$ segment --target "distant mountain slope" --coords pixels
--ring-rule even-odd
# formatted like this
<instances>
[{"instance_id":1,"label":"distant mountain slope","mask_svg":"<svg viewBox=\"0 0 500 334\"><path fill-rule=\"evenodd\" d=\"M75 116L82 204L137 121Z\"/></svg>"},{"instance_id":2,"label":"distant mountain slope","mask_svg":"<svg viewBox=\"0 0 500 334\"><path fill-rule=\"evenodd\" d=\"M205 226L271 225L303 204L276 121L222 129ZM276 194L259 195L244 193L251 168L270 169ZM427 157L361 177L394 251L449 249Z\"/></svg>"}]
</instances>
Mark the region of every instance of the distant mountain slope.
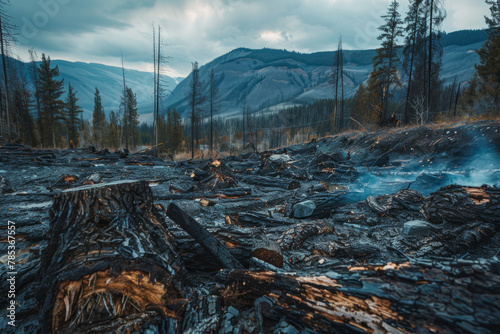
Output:
<instances>
[{"instance_id":1,"label":"distant mountain slope","mask_svg":"<svg viewBox=\"0 0 500 334\"><path fill-rule=\"evenodd\" d=\"M51 60L51 67L58 66L60 72L59 79L64 79L64 89L67 91L69 81L77 92L78 103L84 110L84 118L91 118L94 105L94 98L95 88L97 87L101 94L103 107L108 114L111 110L118 111L119 109L121 96L123 95L123 85L122 68L93 63L76 62L72 62L61 60ZM138 114L148 114L152 112L153 108L153 74L149 72L144 72L135 70L125 69L126 84L133 89L137 96L138 108ZM22 63L14 59L9 59L9 63L13 68L17 68L21 67L25 72L27 77L31 80L32 76L31 64ZM179 79L175 79L167 76L163 76L164 81L166 82L170 90L175 88Z\"/></svg>"},{"instance_id":2,"label":"distant mountain slope","mask_svg":"<svg viewBox=\"0 0 500 334\"><path fill-rule=\"evenodd\" d=\"M79 102L86 112L86 116L90 118L94 103L93 99L96 86L101 93L103 106L107 112L113 110L118 111L121 97L123 94L123 80L121 68L92 63L72 62L57 60L53 60L52 63L58 66L60 71L60 77L65 79L65 86L67 90L68 81L73 85L78 92ZM138 114L144 114L151 113L153 108L153 73L134 70L125 69L126 84L136 93L138 105ZM174 89L177 83L176 79L164 76L164 80L168 83L168 89Z\"/></svg>"},{"instance_id":3,"label":"distant mountain slope","mask_svg":"<svg viewBox=\"0 0 500 334\"><path fill-rule=\"evenodd\" d=\"M210 73L214 68L219 96L218 108L219 114L229 115L239 113L244 102L254 111L282 104L309 104L318 99L333 97L332 86L329 82L331 74L331 65L336 52L320 52L309 54L270 49L255 50L243 48L238 48L216 59L200 68L200 78L207 92ZM467 30L442 35L441 41L444 48L441 77L446 85L451 84L455 78L460 82L468 81L474 73L474 64L479 60L474 50L480 48L487 37L484 30ZM346 97L352 96L359 85L367 79L372 69L372 59L375 54L374 50L351 51L345 49L344 54L345 85L344 92ZM192 78L190 74L186 79L179 83L170 96L166 98L165 104L176 109L184 116L188 115L189 103L188 99Z\"/></svg>"}]
</instances>

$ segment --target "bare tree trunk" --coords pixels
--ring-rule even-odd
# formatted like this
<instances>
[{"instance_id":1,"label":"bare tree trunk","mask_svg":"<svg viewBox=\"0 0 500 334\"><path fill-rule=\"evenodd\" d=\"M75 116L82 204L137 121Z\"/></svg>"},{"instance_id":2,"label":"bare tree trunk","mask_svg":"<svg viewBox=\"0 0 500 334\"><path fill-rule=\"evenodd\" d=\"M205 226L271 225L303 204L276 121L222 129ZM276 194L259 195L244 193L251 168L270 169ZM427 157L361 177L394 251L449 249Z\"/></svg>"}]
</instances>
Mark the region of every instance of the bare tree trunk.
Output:
<instances>
[{"instance_id":1,"label":"bare tree trunk","mask_svg":"<svg viewBox=\"0 0 500 334\"><path fill-rule=\"evenodd\" d=\"M156 77L156 112L155 119L156 125L155 144L156 142L155 151L155 155L158 156L158 132L159 116L160 104L159 106L160 99L159 101L160 93L160 72L161 50L161 28L162 27L158 26L158 37L157 64L156 68L157 72Z\"/></svg>"},{"instance_id":2,"label":"bare tree trunk","mask_svg":"<svg viewBox=\"0 0 500 334\"><path fill-rule=\"evenodd\" d=\"M409 100L410 96L412 79L414 63L415 50L416 46L417 30L418 20L416 16L415 18L414 33L412 38L413 42L412 49L410 65L410 70L408 84L405 109L404 120L405 124L409 124L409 104L410 104ZM417 2L416 12L415 15L417 16L418 14L419 2Z\"/></svg>"},{"instance_id":3,"label":"bare tree trunk","mask_svg":"<svg viewBox=\"0 0 500 334\"><path fill-rule=\"evenodd\" d=\"M428 70L428 88L427 86L428 91L427 106L426 119L426 123L430 122L429 121L429 113L431 106L431 94L432 88L431 90L432 74L432 44L433 22L433 16L434 0L429 0L431 1L430 10L430 19L429 40L429 49Z\"/></svg>"},{"instance_id":4,"label":"bare tree trunk","mask_svg":"<svg viewBox=\"0 0 500 334\"><path fill-rule=\"evenodd\" d=\"M5 39L3 26L4 24L0 14L0 43L2 56L4 84L5 98L6 123L7 132L10 136L10 130L11 125L10 116L10 105L9 87L7 69L6 62L7 64L7 59L5 55L6 48L5 47Z\"/></svg>"},{"instance_id":5,"label":"bare tree trunk","mask_svg":"<svg viewBox=\"0 0 500 334\"><path fill-rule=\"evenodd\" d=\"M124 116L124 120L126 120L127 108L128 102L127 104L126 84L125 77L125 73L123 59L123 53L121 56L122 64L123 84L123 102ZM129 141L128 126L124 121L125 133L125 143L126 149L129 149Z\"/></svg>"}]
</instances>

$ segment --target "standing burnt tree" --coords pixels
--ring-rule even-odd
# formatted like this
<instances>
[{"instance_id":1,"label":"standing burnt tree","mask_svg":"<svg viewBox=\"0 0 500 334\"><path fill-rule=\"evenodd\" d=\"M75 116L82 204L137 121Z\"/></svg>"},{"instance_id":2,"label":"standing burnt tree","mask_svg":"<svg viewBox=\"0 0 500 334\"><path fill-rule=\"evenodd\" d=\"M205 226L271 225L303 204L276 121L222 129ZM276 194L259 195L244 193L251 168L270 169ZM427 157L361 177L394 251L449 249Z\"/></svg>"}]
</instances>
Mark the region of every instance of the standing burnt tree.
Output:
<instances>
[{"instance_id":1,"label":"standing burnt tree","mask_svg":"<svg viewBox=\"0 0 500 334\"><path fill-rule=\"evenodd\" d=\"M416 113L412 106L417 101L423 98L425 102L425 122L428 122L430 113L437 108L439 103L442 85L440 78L440 71L443 52L438 31L444 20L446 13L440 0L415 0L410 3L410 8L405 20L406 26L405 31L407 35L403 52L404 56L404 69L409 75L405 111L405 120L410 121Z\"/></svg>"},{"instance_id":2,"label":"standing burnt tree","mask_svg":"<svg viewBox=\"0 0 500 334\"><path fill-rule=\"evenodd\" d=\"M7 71L7 61L8 59L7 54L10 48L10 45L13 40L13 36L12 31L13 27L9 22L10 18L6 15L5 6L10 5L7 1L0 0L0 46L2 59L3 81L3 94L5 95L0 94L0 136L4 136L6 134L10 134L11 126L10 96L8 72Z\"/></svg>"},{"instance_id":3,"label":"standing burnt tree","mask_svg":"<svg viewBox=\"0 0 500 334\"><path fill-rule=\"evenodd\" d=\"M213 154L214 148L213 137L214 133L213 124L213 115L216 111L216 105L218 97L218 88L216 88L216 84L215 80L214 69L211 70L210 81L209 91L210 107L209 105L210 111L210 148L211 154Z\"/></svg>"},{"instance_id":4,"label":"standing burnt tree","mask_svg":"<svg viewBox=\"0 0 500 334\"><path fill-rule=\"evenodd\" d=\"M204 99L202 92L201 83L199 77L199 73L198 62L194 62L192 65L192 70L191 77L192 75L191 89L189 95L189 101L191 109L191 155L193 159L194 157L195 147L197 146L199 145L200 133L200 125L201 117L199 107L203 103ZM196 136L196 146L195 146L195 138Z\"/></svg>"},{"instance_id":5,"label":"standing burnt tree","mask_svg":"<svg viewBox=\"0 0 500 334\"><path fill-rule=\"evenodd\" d=\"M330 81L335 87L335 97L333 119L333 131L336 132L339 130L341 131L343 127L344 119L344 82L343 57L342 36L340 36L337 51L334 57L334 61L332 67L331 73L332 77ZM341 91L341 110L339 114L338 109L339 86Z\"/></svg>"},{"instance_id":6,"label":"standing burnt tree","mask_svg":"<svg viewBox=\"0 0 500 334\"><path fill-rule=\"evenodd\" d=\"M397 41L399 37L403 37L403 30L401 26L403 22L398 11L399 3L395 0L393 0L389 7L387 14L381 17L386 21L383 25L379 27L381 34L378 39L382 41L381 47L376 50L376 54L373 60L373 73L379 85L381 93L379 126L382 126L388 123L388 114L387 116L388 102L392 93L391 88L394 86L402 86L399 77L399 58Z\"/></svg>"}]
</instances>

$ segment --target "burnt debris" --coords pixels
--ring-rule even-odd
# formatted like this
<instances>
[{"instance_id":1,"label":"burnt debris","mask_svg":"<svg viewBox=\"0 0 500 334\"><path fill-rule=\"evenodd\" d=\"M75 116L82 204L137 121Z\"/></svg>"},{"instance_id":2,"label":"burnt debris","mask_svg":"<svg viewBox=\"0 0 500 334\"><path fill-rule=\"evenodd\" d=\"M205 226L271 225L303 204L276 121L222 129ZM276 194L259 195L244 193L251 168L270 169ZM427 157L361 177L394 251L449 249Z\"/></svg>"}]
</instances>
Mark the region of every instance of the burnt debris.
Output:
<instances>
[{"instance_id":1,"label":"burnt debris","mask_svg":"<svg viewBox=\"0 0 500 334\"><path fill-rule=\"evenodd\" d=\"M8 220L16 225L16 330L27 333L94 333L98 332L165 333L269 333L434 332L496 333L500 314L500 123L485 122L440 128L422 127L370 133L349 133L276 150L208 160L169 161L154 157L149 150L136 153L92 149L32 150L20 145L3 145L0 150L0 203L2 239L6 241ZM5 307L1 312L0 331L9 332ZM7 270L1 271L0 290L8 291ZM0 245L3 266L6 266L7 242ZM0 303L6 306L7 294L0 294Z\"/></svg>"}]
</instances>

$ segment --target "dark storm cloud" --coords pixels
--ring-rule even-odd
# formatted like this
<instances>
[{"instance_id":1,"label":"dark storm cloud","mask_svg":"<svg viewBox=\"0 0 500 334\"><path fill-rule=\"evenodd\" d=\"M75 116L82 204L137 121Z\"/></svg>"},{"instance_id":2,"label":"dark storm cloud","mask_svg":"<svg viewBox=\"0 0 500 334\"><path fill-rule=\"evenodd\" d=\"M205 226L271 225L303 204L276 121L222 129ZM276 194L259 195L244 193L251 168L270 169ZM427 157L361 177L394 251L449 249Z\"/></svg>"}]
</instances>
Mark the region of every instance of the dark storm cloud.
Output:
<instances>
[{"instance_id":1,"label":"dark storm cloud","mask_svg":"<svg viewBox=\"0 0 500 334\"><path fill-rule=\"evenodd\" d=\"M182 0L32 0L20 0L12 3L9 13L20 29L20 52L29 47L34 47L56 58L120 65L119 55L123 50L126 66L147 69L151 60L152 23L161 24L163 36L168 44L164 53L170 56L171 75L186 75L190 70L191 62L196 60L203 64L237 47L260 48L265 47L310 52L336 49L340 33L346 49L362 49L378 47L377 30L381 23L380 17L386 10L391 0ZM488 14L488 7L480 0L456 0L446 2L448 17L442 29L447 31L484 27L483 16ZM405 17L406 1L401 1L400 13Z\"/></svg>"}]
</instances>

